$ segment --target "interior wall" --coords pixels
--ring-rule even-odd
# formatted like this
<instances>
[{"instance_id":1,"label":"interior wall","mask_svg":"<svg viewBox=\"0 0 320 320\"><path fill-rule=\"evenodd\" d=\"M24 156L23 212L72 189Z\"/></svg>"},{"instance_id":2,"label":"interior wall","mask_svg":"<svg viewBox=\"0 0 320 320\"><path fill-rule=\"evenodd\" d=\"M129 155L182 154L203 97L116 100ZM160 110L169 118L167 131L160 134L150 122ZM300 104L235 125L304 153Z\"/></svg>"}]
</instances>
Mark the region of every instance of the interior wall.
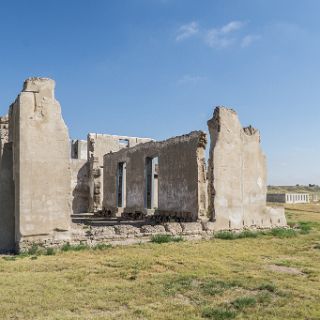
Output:
<instances>
[{"instance_id":1,"label":"interior wall","mask_svg":"<svg viewBox=\"0 0 320 320\"><path fill-rule=\"evenodd\" d=\"M113 213L117 212L116 189L116 171L119 162L126 162L127 167L126 188L126 206L125 211L132 212L139 211L146 212L146 160L148 158L158 157L158 207L157 211L165 213L172 212L185 212L191 214L193 220L198 219L199 209L199 198L206 198L198 193L206 193L205 188L198 188L199 183L206 183L199 178L199 172L198 165L205 166L205 160L198 161L198 149L204 149L206 143L205 134L199 131L195 131L187 135L176 137L160 142L151 142L139 145L110 154L104 155L104 184L105 188L103 205L104 209ZM206 172L205 167L199 171Z\"/></svg>"}]
</instances>

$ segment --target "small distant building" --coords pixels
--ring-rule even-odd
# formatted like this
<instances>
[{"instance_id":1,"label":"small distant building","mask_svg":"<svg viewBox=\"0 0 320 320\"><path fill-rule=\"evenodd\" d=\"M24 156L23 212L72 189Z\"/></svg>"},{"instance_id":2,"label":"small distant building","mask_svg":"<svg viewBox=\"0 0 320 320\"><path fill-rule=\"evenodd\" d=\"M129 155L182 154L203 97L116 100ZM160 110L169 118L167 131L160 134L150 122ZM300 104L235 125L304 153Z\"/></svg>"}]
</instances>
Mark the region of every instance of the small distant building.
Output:
<instances>
[{"instance_id":1,"label":"small distant building","mask_svg":"<svg viewBox=\"0 0 320 320\"><path fill-rule=\"evenodd\" d=\"M319 193L311 193L310 196L310 202L319 202L320 200L320 198Z\"/></svg>"},{"instance_id":2,"label":"small distant building","mask_svg":"<svg viewBox=\"0 0 320 320\"><path fill-rule=\"evenodd\" d=\"M273 194L267 194L267 202L285 203L290 204L306 203L310 203L310 197L308 193L283 193L275 194L277 193Z\"/></svg>"}]
</instances>

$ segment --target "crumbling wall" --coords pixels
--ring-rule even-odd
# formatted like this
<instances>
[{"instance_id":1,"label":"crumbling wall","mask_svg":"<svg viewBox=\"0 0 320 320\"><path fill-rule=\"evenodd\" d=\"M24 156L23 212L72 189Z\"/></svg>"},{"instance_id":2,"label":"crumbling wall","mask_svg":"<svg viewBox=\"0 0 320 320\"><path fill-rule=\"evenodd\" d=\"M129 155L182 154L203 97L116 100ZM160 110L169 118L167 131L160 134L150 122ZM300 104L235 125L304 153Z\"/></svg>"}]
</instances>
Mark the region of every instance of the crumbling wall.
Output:
<instances>
[{"instance_id":1,"label":"crumbling wall","mask_svg":"<svg viewBox=\"0 0 320 320\"><path fill-rule=\"evenodd\" d=\"M214 112L213 118L208 121L208 125L211 139L208 173L208 183L209 213L211 218L215 223L216 229L240 229L244 227L255 226L267 227L273 225L285 225L286 223L283 209L271 209L266 207L266 179L267 175L266 162L266 158L261 149L260 142L260 135L258 131L252 127L242 128L237 115L234 110L221 107L217 107Z\"/></svg>"},{"instance_id":2,"label":"crumbling wall","mask_svg":"<svg viewBox=\"0 0 320 320\"><path fill-rule=\"evenodd\" d=\"M196 221L199 215L206 215L206 191L203 185L205 185L205 171L204 150L206 143L206 137L204 133L200 131L196 131L186 135L176 137L160 142L152 142L146 143L114 153L104 155L104 200L103 205L105 210L113 214L117 213L117 172L118 164L122 162L126 163L126 207L124 211L130 213L140 212L147 214L145 194L146 190L146 159L151 158L158 157L158 207L155 211L161 215L176 215L183 214L187 219Z\"/></svg>"},{"instance_id":3,"label":"crumbling wall","mask_svg":"<svg viewBox=\"0 0 320 320\"><path fill-rule=\"evenodd\" d=\"M89 186L90 190L89 203L89 212L96 212L102 210L103 192L103 156L108 153L112 152L116 152L124 148L132 147L138 144L148 142L153 140L149 138L141 138L135 137L121 136L102 134L90 133L87 140L88 146L88 159L90 163L89 176Z\"/></svg>"},{"instance_id":4,"label":"crumbling wall","mask_svg":"<svg viewBox=\"0 0 320 320\"><path fill-rule=\"evenodd\" d=\"M55 100L54 93L55 84L53 80L45 78L31 78L26 80L22 91L10 109L10 137L13 142L13 164L15 188L15 230L17 243L32 239L55 237L67 237L71 222L70 215L71 192L70 183L71 179L70 170L70 146L68 130L62 118L60 104Z\"/></svg>"},{"instance_id":5,"label":"crumbling wall","mask_svg":"<svg viewBox=\"0 0 320 320\"><path fill-rule=\"evenodd\" d=\"M243 182L243 200L244 222L245 226L255 225L259 226L263 226L270 223L270 221L265 212L266 206L267 184L267 164L266 157L263 152L260 143L260 132L254 128L250 126L243 129L242 140L243 138L243 150L242 154L243 158L243 172L242 176ZM266 219L269 221L263 221Z\"/></svg>"}]
</instances>

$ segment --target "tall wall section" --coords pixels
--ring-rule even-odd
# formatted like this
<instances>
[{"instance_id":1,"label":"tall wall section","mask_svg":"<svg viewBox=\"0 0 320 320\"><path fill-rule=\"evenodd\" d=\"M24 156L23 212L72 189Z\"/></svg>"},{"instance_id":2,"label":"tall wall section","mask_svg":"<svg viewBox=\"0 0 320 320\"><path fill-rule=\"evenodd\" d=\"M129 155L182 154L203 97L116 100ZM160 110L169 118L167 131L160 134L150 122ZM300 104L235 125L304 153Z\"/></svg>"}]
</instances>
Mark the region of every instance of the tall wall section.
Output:
<instances>
[{"instance_id":1,"label":"tall wall section","mask_svg":"<svg viewBox=\"0 0 320 320\"><path fill-rule=\"evenodd\" d=\"M259 131L251 127L242 128L237 115L234 110L223 107L217 107L214 112L213 118L208 121L208 125L211 139L211 143L209 156L208 181L209 213L215 224L215 229L239 229L252 226L267 227L274 225L286 225L286 222L283 209L266 208L267 178L266 158L261 149L260 142L260 136Z\"/></svg>"},{"instance_id":2,"label":"tall wall section","mask_svg":"<svg viewBox=\"0 0 320 320\"><path fill-rule=\"evenodd\" d=\"M31 78L26 80L22 91L10 109L10 132L9 136L13 143L13 164L15 188L15 239L17 244L26 241L59 237L60 238L69 237L71 206L70 145L68 131L61 114L61 108L54 96L55 81L45 78Z\"/></svg>"}]
</instances>

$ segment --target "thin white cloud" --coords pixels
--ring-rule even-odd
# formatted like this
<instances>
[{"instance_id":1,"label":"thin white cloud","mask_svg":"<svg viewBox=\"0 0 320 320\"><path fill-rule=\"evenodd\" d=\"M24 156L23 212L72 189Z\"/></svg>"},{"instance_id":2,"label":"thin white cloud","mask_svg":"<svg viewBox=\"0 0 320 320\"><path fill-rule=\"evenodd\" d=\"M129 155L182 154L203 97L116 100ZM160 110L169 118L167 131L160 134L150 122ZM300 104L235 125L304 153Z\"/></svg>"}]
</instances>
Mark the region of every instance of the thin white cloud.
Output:
<instances>
[{"instance_id":1,"label":"thin white cloud","mask_svg":"<svg viewBox=\"0 0 320 320\"><path fill-rule=\"evenodd\" d=\"M221 26L220 33L227 34L234 31L241 29L245 24L244 22L240 21L232 21L230 22L222 27Z\"/></svg>"},{"instance_id":2,"label":"thin white cloud","mask_svg":"<svg viewBox=\"0 0 320 320\"><path fill-rule=\"evenodd\" d=\"M188 24L183 25L179 28L177 32L176 41L182 41L194 36L198 36L198 38L202 39L206 45L212 48L217 49L221 49L229 47L236 44L244 48L250 46L254 42L260 39L261 37L260 35L250 34L243 36L243 32L242 30L245 26L247 22L235 20L229 22L223 26L209 29L204 29L199 27L198 23L194 21Z\"/></svg>"},{"instance_id":3,"label":"thin white cloud","mask_svg":"<svg viewBox=\"0 0 320 320\"><path fill-rule=\"evenodd\" d=\"M254 42L260 40L261 36L259 35L253 35L249 34L244 37L243 38L241 41L241 47L244 48L249 46Z\"/></svg>"},{"instance_id":4,"label":"thin white cloud","mask_svg":"<svg viewBox=\"0 0 320 320\"><path fill-rule=\"evenodd\" d=\"M230 46L236 42L236 38L234 37L234 33L239 30L243 27L245 23L240 21L232 21L227 24L219 28L214 28L209 30L205 32L204 39L206 44L211 47L214 48L225 48Z\"/></svg>"},{"instance_id":5,"label":"thin white cloud","mask_svg":"<svg viewBox=\"0 0 320 320\"><path fill-rule=\"evenodd\" d=\"M197 34L199 31L198 23L194 21L193 22L180 26L176 37L176 41L181 41L191 37Z\"/></svg>"},{"instance_id":6,"label":"thin white cloud","mask_svg":"<svg viewBox=\"0 0 320 320\"><path fill-rule=\"evenodd\" d=\"M204 37L205 42L209 47L214 48L223 48L227 47L231 45L235 42L235 39L231 37L229 37L221 36L221 34L219 30L215 29L212 29L208 31Z\"/></svg>"},{"instance_id":7,"label":"thin white cloud","mask_svg":"<svg viewBox=\"0 0 320 320\"><path fill-rule=\"evenodd\" d=\"M242 21L233 20L218 28L206 29L200 28L197 22L193 21L187 24L180 26L177 32L176 41L182 41L192 37L197 36L204 41L205 44L212 48L219 49L228 47L240 41L238 31L244 27L246 23ZM249 35L243 38L240 45L244 47L249 45L256 40L256 36Z\"/></svg>"},{"instance_id":8,"label":"thin white cloud","mask_svg":"<svg viewBox=\"0 0 320 320\"><path fill-rule=\"evenodd\" d=\"M193 75L187 74L183 76L177 81L178 86L179 85L190 84L196 84L200 82L201 81L206 79L206 77L201 76L197 75Z\"/></svg>"}]
</instances>

